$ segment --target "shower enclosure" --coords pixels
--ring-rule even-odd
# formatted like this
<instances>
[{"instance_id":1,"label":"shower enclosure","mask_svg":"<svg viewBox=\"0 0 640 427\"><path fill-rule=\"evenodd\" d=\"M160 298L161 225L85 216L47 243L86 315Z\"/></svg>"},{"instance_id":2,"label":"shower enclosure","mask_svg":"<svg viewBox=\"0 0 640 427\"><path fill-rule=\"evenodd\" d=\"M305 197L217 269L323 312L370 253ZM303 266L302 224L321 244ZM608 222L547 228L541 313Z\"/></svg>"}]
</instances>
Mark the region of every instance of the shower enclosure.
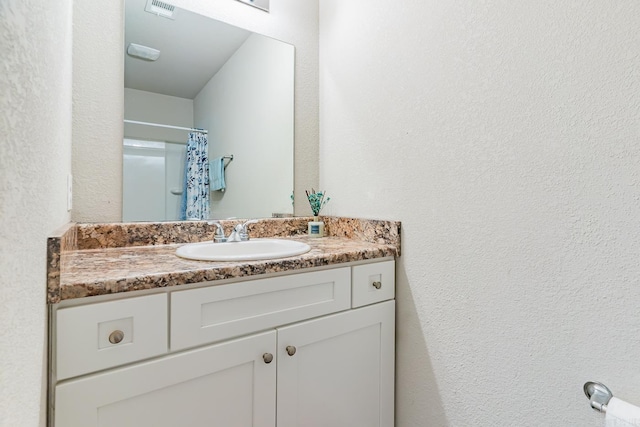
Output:
<instances>
[{"instance_id":1,"label":"shower enclosure","mask_svg":"<svg viewBox=\"0 0 640 427\"><path fill-rule=\"evenodd\" d=\"M123 148L123 221L127 222L136 221L165 221L178 220L180 216L180 204L182 192L186 145L178 143L125 138Z\"/></svg>"}]
</instances>

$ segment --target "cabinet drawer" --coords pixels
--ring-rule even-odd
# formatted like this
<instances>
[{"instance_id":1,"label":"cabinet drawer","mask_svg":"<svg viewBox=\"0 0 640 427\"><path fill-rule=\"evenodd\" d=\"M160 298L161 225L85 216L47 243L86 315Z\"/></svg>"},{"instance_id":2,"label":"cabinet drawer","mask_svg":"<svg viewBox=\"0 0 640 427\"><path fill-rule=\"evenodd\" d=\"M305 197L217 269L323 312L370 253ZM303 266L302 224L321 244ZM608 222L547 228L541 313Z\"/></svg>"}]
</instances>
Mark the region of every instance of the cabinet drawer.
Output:
<instances>
[{"instance_id":1,"label":"cabinet drawer","mask_svg":"<svg viewBox=\"0 0 640 427\"><path fill-rule=\"evenodd\" d=\"M352 270L352 307L354 308L375 303L395 298L395 260L354 266Z\"/></svg>"},{"instance_id":2,"label":"cabinet drawer","mask_svg":"<svg viewBox=\"0 0 640 427\"><path fill-rule=\"evenodd\" d=\"M167 352L167 295L162 294L60 309L56 315L57 328L56 347L57 379L60 380L158 355Z\"/></svg>"},{"instance_id":3,"label":"cabinet drawer","mask_svg":"<svg viewBox=\"0 0 640 427\"><path fill-rule=\"evenodd\" d=\"M177 350L212 342L338 311L349 309L351 305L350 276L350 267L263 279L251 280L243 282L175 292L171 293L171 350Z\"/></svg>"}]
</instances>

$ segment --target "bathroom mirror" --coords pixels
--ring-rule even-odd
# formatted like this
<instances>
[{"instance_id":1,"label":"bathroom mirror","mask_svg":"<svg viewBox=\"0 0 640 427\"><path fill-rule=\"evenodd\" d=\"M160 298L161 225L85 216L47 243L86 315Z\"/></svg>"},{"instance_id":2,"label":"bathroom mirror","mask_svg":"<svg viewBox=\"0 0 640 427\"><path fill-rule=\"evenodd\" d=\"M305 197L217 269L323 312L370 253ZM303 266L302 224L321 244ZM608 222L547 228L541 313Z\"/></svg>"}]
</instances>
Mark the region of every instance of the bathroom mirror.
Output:
<instances>
[{"instance_id":1,"label":"bathroom mirror","mask_svg":"<svg viewBox=\"0 0 640 427\"><path fill-rule=\"evenodd\" d=\"M233 26L183 9L173 8L165 2L155 2L151 0L125 0L125 87L123 159L123 221L158 221L179 219L186 145L189 131L162 126L206 129L208 133L209 160L225 157L225 191L211 191L211 218L254 218L292 215L294 124L294 49L292 45ZM131 43L144 47L126 54ZM154 126L131 121L163 125Z\"/></svg>"}]
</instances>

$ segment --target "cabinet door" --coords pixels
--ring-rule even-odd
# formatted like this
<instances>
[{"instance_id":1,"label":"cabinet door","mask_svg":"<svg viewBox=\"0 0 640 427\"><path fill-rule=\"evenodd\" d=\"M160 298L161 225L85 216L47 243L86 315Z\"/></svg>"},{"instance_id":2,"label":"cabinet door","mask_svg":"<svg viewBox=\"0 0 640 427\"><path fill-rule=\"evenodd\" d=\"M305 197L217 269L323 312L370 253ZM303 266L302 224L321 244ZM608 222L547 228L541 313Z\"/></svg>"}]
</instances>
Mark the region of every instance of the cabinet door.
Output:
<instances>
[{"instance_id":1,"label":"cabinet door","mask_svg":"<svg viewBox=\"0 0 640 427\"><path fill-rule=\"evenodd\" d=\"M278 329L278 378L277 411L278 427L392 427L394 422L394 349L395 301L390 301Z\"/></svg>"},{"instance_id":2,"label":"cabinet door","mask_svg":"<svg viewBox=\"0 0 640 427\"><path fill-rule=\"evenodd\" d=\"M171 356L62 383L56 387L55 427L189 427L219 426L232 427L275 427L276 347L276 331L270 331L259 334ZM273 361L265 364L264 353L273 354Z\"/></svg>"}]
</instances>

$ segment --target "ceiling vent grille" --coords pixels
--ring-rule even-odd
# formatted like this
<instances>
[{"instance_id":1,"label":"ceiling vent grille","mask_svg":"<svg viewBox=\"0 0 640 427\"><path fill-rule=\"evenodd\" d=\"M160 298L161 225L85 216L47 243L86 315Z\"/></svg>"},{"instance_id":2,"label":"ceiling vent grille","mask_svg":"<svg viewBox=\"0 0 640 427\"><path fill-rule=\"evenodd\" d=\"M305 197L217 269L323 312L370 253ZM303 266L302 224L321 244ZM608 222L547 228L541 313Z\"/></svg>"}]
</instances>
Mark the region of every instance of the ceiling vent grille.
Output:
<instances>
[{"instance_id":1,"label":"ceiling vent grille","mask_svg":"<svg viewBox=\"0 0 640 427\"><path fill-rule=\"evenodd\" d=\"M171 19L175 19L175 15L176 7L166 2L158 0L148 0L145 9L149 13Z\"/></svg>"}]
</instances>

